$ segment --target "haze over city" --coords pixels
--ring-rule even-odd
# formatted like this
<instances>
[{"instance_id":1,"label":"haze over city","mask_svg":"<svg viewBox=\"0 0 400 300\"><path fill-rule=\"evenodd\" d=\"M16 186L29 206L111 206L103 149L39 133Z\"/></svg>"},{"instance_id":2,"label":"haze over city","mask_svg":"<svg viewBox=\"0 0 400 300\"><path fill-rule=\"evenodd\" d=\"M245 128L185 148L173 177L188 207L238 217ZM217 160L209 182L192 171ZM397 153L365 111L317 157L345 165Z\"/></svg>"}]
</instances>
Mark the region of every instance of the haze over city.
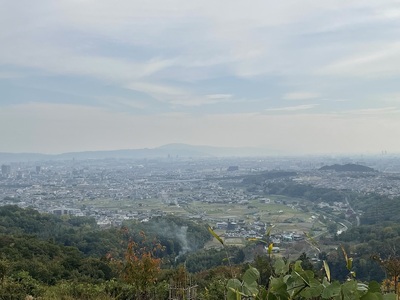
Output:
<instances>
[{"instance_id":1,"label":"haze over city","mask_svg":"<svg viewBox=\"0 0 400 300\"><path fill-rule=\"evenodd\" d=\"M400 89L398 84L400 72L400 6L398 1L224 1L88 1L1 1L0 20L0 152L26 152L59 153L73 151L150 148L170 143L180 143L226 147L260 147L284 153L312 154L319 153L400 153Z\"/></svg>"}]
</instances>

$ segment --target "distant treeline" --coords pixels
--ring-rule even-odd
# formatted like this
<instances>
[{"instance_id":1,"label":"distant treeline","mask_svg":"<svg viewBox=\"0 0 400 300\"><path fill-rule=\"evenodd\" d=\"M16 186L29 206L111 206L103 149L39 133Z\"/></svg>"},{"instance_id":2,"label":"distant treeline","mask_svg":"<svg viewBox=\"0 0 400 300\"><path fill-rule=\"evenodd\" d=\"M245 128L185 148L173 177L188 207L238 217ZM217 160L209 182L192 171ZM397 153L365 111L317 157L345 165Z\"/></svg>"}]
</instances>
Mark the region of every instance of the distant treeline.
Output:
<instances>
[{"instance_id":1,"label":"distant treeline","mask_svg":"<svg viewBox=\"0 0 400 300\"><path fill-rule=\"evenodd\" d=\"M334 202L344 202L347 200L351 205L353 209L361 212L360 219L362 224L377 224L386 221L400 222L400 197L393 197L393 198L375 193L359 193L354 191L330 188L323 188L305 184L300 184L292 180L293 172L271 172L265 174L249 176L243 179L242 184L251 192L257 191L263 193L263 195L282 195L297 198L302 198L314 202L324 202L332 204ZM266 180L273 178L278 180Z\"/></svg>"},{"instance_id":2,"label":"distant treeline","mask_svg":"<svg viewBox=\"0 0 400 300\"><path fill-rule=\"evenodd\" d=\"M321 167L319 170L323 171L327 171L346 172L378 172L372 168L365 166L357 164L343 164L345 165L333 164L335 165L325 166Z\"/></svg>"}]
</instances>

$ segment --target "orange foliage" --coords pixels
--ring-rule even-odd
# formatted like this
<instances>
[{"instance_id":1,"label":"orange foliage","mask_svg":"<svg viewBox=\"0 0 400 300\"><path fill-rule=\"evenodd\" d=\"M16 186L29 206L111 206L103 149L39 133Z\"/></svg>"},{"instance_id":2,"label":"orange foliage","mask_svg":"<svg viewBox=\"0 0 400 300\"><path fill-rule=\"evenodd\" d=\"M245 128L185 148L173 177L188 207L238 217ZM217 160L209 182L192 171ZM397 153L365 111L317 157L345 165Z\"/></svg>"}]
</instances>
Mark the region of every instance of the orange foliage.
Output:
<instances>
[{"instance_id":1,"label":"orange foliage","mask_svg":"<svg viewBox=\"0 0 400 300\"><path fill-rule=\"evenodd\" d=\"M122 273L122 277L124 281L134 286L138 292L144 292L157 281L157 278L160 272L161 259L155 257L154 254L157 251L163 250L160 244L156 242L153 242L153 246L150 250L145 246L146 238L145 233L141 232L139 233L143 239L140 245L132 240L128 244L127 250L124 257L125 259L123 263Z\"/></svg>"}]
</instances>

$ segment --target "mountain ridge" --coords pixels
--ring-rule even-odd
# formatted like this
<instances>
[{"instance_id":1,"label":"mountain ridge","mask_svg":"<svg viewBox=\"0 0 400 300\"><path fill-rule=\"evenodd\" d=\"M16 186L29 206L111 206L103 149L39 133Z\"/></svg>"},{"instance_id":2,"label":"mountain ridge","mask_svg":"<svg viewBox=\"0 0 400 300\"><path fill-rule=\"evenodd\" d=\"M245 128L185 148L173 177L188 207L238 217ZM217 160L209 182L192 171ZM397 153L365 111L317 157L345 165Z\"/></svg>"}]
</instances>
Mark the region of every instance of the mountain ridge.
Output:
<instances>
[{"instance_id":1,"label":"mountain ridge","mask_svg":"<svg viewBox=\"0 0 400 300\"><path fill-rule=\"evenodd\" d=\"M30 153L29 152L21 153L0 152L0 163L21 162L28 162L52 160L89 159L109 159L113 158L118 159L123 158L127 159L166 158L173 158L177 157L184 158L228 157L266 156L271 155L275 155L279 152L273 150L253 147L219 147L199 145L194 145L179 143L172 143L153 148L123 149L68 152L56 154Z\"/></svg>"}]
</instances>

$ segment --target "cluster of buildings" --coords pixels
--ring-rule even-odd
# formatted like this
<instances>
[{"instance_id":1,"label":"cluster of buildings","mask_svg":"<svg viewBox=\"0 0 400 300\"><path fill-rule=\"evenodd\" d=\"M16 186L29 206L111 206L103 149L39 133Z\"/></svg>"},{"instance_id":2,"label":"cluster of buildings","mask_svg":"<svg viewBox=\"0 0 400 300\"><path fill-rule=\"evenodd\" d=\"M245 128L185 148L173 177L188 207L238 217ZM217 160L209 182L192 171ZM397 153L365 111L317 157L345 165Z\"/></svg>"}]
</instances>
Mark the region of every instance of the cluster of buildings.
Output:
<instances>
[{"instance_id":1,"label":"cluster of buildings","mask_svg":"<svg viewBox=\"0 0 400 300\"><path fill-rule=\"evenodd\" d=\"M369 173L323 171L314 170L300 173L296 179L297 183L310 184L317 187L328 188L332 188L340 190L350 190L363 193L375 193L392 197L396 197L400 196L400 173L378 172L367 172Z\"/></svg>"},{"instance_id":2,"label":"cluster of buildings","mask_svg":"<svg viewBox=\"0 0 400 300\"><path fill-rule=\"evenodd\" d=\"M221 158L175 160L167 159L132 161L128 159L120 159L51 161L18 163L5 163L1 164L0 185L0 205L15 205L34 208L40 211L61 215L85 216L94 217L100 226L117 225L128 219L135 219L144 222L152 217L166 214L160 209L147 207L146 200L155 199L161 204L185 208L187 217L207 219L217 227L226 229L227 235L249 238L258 238L265 228L265 224L241 224L242 220L228 222L223 219L213 219L204 212L193 208L190 204L196 202L207 204L219 203L228 204L239 204L248 209L250 201L256 198L269 204L269 198L262 198L261 191L252 192L240 185L244 176L266 170L281 168L297 172L293 179L300 183L323 187L352 190L362 192L373 192L391 196L400 196L400 174L391 172L356 173L318 171L322 163L317 159L297 158L243 159L235 158L221 159ZM349 213L355 213L346 203L339 202L331 204L320 202L318 208ZM107 203L123 203L129 203L129 208L119 209L117 205L107 205ZM390 164L383 164L381 168L388 168ZM380 168L377 159L372 162ZM92 204L96 201L105 205Z\"/></svg>"},{"instance_id":3,"label":"cluster of buildings","mask_svg":"<svg viewBox=\"0 0 400 300\"><path fill-rule=\"evenodd\" d=\"M136 219L144 222L150 218L165 214L160 209L148 208L146 204L149 199L156 199L160 202L160 206L165 205L185 206L194 201L199 201L209 203L236 203L240 201L246 201L249 197L240 189L223 188L213 177L244 173L237 166L231 167L229 160L223 167L220 163L197 161L176 162L154 161L134 162L127 160L89 160L85 161L44 162L40 165L31 163L25 163L3 164L0 179L0 205L17 205L21 207L30 207L42 212L52 213L58 215L87 216L95 218L100 226L117 225L128 219ZM129 209L114 209L122 202L131 204ZM192 211L187 214L201 217L202 212ZM86 204L101 201L111 205Z\"/></svg>"}]
</instances>

